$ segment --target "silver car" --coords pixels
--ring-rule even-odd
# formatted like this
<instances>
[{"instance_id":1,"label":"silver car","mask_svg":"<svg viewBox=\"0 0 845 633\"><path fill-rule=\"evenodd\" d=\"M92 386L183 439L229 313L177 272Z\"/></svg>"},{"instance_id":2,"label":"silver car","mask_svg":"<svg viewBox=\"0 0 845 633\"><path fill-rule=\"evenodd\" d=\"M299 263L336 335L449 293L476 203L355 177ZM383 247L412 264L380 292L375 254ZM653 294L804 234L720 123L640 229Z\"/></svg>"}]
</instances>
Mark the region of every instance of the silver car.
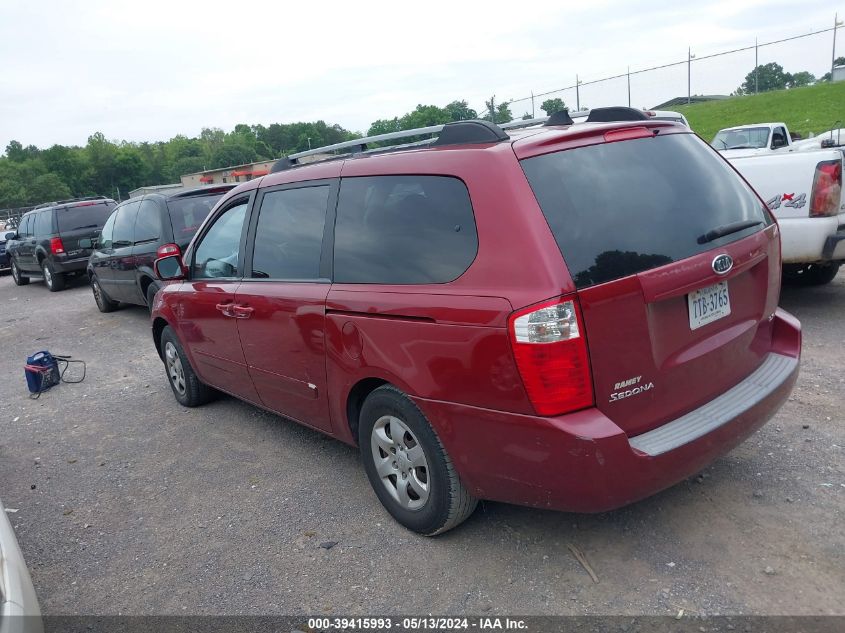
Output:
<instances>
[{"instance_id":1,"label":"silver car","mask_svg":"<svg viewBox=\"0 0 845 633\"><path fill-rule=\"evenodd\" d=\"M4 506L0 502L0 633L41 633L43 630L40 611L33 586L13 529Z\"/></svg>"}]
</instances>

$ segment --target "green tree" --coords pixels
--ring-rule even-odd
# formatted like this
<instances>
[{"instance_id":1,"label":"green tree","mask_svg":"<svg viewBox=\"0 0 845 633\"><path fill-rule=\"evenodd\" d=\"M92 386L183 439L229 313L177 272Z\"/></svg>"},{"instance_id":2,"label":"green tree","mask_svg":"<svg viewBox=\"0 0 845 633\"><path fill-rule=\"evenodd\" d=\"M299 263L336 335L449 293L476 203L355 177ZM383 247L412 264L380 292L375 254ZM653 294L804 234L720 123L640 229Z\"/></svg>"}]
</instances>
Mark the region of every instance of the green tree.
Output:
<instances>
[{"instance_id":1,"label":"green tree","mask_svg":"<svg viewBox=\"0 0 845 633\"><path fill-rule=\"evenodd\" d=\"M505 102L500 103L496 106L493 99L485 102L485 105L487 109L487 114L482 118L484 119L499 124L507 123L513 120L513 116L510 110L509 104ZM491 112L494 108L495 105L495 118L491 117Z\"/></svg>"},{"instance_id":2,"label":"green tree","mask_svg":"<svg viewBox=\"0 0 845 633\"><path fill-rule=\"evenodd\" d=\"M56 173L47 173L38 176L34 179L27 192L28 198L32 201L42 202L66 199L73 196L70 189Z\"/></svg>"},{"instance_id":3,"label":"green tree","mask_svg":"<svg viewBox=\"0 0 845 633\"><path fill-rule=\"evenodd\" d=\"M792 88L805 86L813 84L816 80L815 76L811 73L807 71L801 71L793 74L788 74L787 84L786 88Z\"/></svg>"},{"instance_id":4,"label":"green tree","mask_svg":"<svg viewBox=\"0 0 845 633\"><path fill-rule=\"evenodd\" d=\"M789 73L785 73L782 67L775 62L771 62L764 65L759 65L753 70L747 74L744 81L734 94L741 95L754 94L757 92L764 92L786 88L790 77Z\"/></svg>"},{"instance_id":5,"label":"green tree","mask_svg":"<svg viewBox=\"0 0 845 633\"><path fill-rule=\"evenodd\" d=\"M566 109L566 106L564 102L561 98L550 98L542 102L540 108L549 116L555 113Z\"/></svg>"},{"instance_id":6,"label":"green tree","mask_svg":"<svg viewBox=\"0 0 845 633\"><path fill-rule=\"evenodd\" d=\"M449 116L449 121L455 121L477 119L478 115L476 111L468 106L468 102L464 100L460 101L456 100L448 104L444 107Z\"/></svg>"},{"instance_id":7,"label":"green tree","mask_svg":"<svg viewBox=\"0 0 845 633\"><path fill-rule=\"evenodd\" d=\"M373 122L370 126L367 132L367 136L371 136L400 131L401 129L399 119L400 118L396 117L393 119L380 119Z\"/></svg>"},{"instance_id":8,"label":"green tree","mask_svg":"<svg viewBox=\"0 0 845 633\"><path fill-rule=\"evenodd\" d=\"M23 147L21 143L15 140L9 142L6 148L6 156L11 160L19 163L31 158L36 158L39 154L38 148L32 145L25 147Z\"/></svg>"}]
</instances>

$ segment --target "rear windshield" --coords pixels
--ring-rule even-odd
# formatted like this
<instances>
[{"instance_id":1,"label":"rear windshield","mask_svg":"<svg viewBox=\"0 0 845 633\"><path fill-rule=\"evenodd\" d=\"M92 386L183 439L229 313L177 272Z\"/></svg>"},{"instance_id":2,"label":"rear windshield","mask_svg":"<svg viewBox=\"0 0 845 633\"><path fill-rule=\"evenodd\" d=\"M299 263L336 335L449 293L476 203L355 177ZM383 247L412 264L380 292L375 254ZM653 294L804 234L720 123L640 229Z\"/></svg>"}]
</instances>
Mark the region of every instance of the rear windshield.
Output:
<instances>
[{"instance_id":1,"label":"rear windshield","mask_svg":"<svg viewBox=\"0 0 845 633\"><path fill-rule=\"evenodd\" d=\"M704 142L689 133L660 136L601 144L524 159L522 165L577 287L581 288L623 277L689 257L743 238L761 229L772 221L755 194ZM758 225L700 243L699 238L716 228L746 221L759 221Z\"/></svg>"},{"instance_id":2,"label":"rear windshield","mask_svg":"<svg viewBox=\"0 0 845 633\"><path fill-rule=\"evenodd\" d=\"M209 195L193 196L174 198L167 201L167 205L170 213L175 241L180 242L190 240L216 203L227 191L221 191Z\"/></svg>"},{"instance_id":3,"label":"rear windshield","mask_svg":"<svg viewBox=\"0 0 845 633\"><path fill-rule=\"evenodd\" d=\"M93 230L102 228L115 206L115 202L99 202L94 204L85 204L78 206L63 208L56 208L56 214L59 233L65 233L80 230L84 230L89 229Z\"/></svg>"}]
</instances>

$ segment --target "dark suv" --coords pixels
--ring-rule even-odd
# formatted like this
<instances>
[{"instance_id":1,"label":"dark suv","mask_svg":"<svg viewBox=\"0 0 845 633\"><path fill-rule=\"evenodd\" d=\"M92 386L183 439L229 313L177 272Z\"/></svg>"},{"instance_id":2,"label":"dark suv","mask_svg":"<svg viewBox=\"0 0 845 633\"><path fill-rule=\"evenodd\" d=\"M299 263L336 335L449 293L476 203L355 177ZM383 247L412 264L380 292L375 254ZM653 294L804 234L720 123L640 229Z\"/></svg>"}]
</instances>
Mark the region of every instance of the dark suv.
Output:
<instances>
[{"instance_id":1,"label":"dark suv","mask_svg":"<svg viewBox=\"0 0 845 633\"><path fill-rule=\"evenodd\" d=\"M22 216L14 238L8 241L6 248L9 255L12 275L15 283L19 286L29 284L31 274L43 276L45 283L50 291L55 292L64 289L67 275L78 275L84 273L90 253L90 239L97 235L116 204L114 200L98 196L42 204Z\"/></svg>"},{"instance_id":2,"label":"dark suv","mask_svg":"<svg viewBox=\"0 0 845 633\"><path fill-rule=\"evenodd\" d=\"M84 242L86 246L94 246L86 269L97 306L103 312L111 312L121 302L140 305L150 305L159 285L154 279L153 262L158 257L180 253L185 249L198 228L216 202L236 184L229 184L161 194L154 193L126 201L117 206L106 222L98 239Z\"/></svg>"},{"instance_id":3,"label":"dark suv","mask_svg":"<svg viewBox=\"0 0 845 633\"><path fill-rule=\"evenodd\" d=\"M740 443L779 409L798 376L801 336L798 320L778 308L781 269L779 227L760 198L719 154L683 125L650 119L627 109L595 110L583 125L556 114L543 126L506 130L480 120L447 124L430 144L367 151L365 143L396 139L396 134L360 139L292 157L346 149L354 153L304 166L281 160L278 172L236 187L216 206L183 256L164 257L155 263L161 278L173 279L154 297L152 333L176 399L187 407L204 403L216 388L359 447L366 473L379 500L400 523L423 534L437 534L462 522L480 498L576 512L601 512L633 502L690 476ZM627 112L634 121L606 121Z\"/></svg>"}]
</instances>

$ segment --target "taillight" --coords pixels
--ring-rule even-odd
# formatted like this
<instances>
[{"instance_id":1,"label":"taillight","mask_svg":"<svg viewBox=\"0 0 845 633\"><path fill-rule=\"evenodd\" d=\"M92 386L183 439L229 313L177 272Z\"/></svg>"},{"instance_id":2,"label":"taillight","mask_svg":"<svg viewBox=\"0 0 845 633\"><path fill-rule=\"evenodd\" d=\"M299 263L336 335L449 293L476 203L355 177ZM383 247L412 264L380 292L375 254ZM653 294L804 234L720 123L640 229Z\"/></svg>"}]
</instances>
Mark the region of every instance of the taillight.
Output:
<instances>
[{"instance_id":1,"label":"taillight","mask_svg":"<svg viewBox=\"0 0 845 633\"><path fill-rule=\"evenodd\" d=\"M519 310L509 317L509 330L517 366L528 396L537 414L542 415L557 415L592 406L594 399L588 354L579 307L575 299L561 298Z\"/></svg>"},{"instance_id":2,"label":"taillight","mask_svg":"<svg viewBox=\"0 0 845 633\"><path fill-rule=\"evenodd\" d=\"M819 162L816 168L811 197L810 217L819 217L832 216L838 213L841 195L842 181L842 164L841 160Z\"/></svg>"},{"instance_id":3,"label":"taillight","mask_svg":"<svg viewBox=\"0 0 845 633\"><path fill-rule=\"evenodd\" d=\"M181 255L181 249L177 244L173 243L169 243L158 247L157 252L157 258L160 258L175 255Z\"/></svg>"},{"instance_id":4,"label":"taillight","mask_svg":"<svg viewBox=\"0 0 845 633\"><path fill-rule=\"evenodd\" d=\"M64 254L65 250L61 238L57 237L50 238L50 250L52 254Z\"/></svg>"}]
</instances>

